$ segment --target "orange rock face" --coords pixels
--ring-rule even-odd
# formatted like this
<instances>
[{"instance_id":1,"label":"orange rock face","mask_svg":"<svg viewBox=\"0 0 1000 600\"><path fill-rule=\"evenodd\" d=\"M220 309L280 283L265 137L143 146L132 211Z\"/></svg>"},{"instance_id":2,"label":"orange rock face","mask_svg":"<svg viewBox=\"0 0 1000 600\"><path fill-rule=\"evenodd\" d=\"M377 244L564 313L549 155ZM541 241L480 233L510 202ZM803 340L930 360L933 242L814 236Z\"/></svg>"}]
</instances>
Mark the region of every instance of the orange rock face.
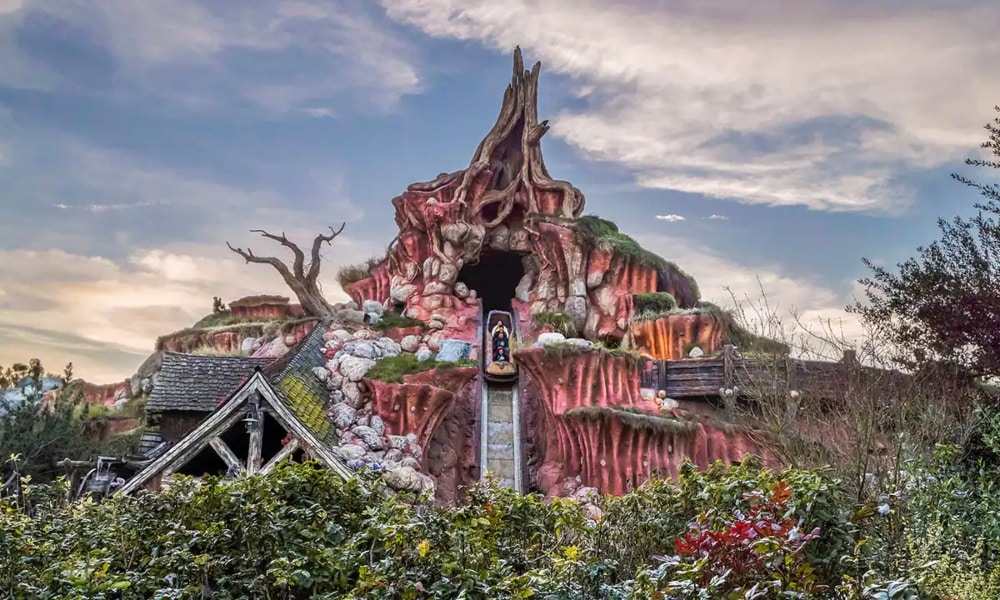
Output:
<instances>
[{"instance_id":1,"label":"orange rock face","mask_svg":"<svg viewBox=\"0 0 1000 600\"><path fill-rule=\"evenodd\" d=\"M476 435L476 405L479 369L473 368L439 369L403 376L404 384L365 380L371 392L375 411L385 423L387 432L394 435L414 434L423 450L422 467L434 477L436 499L443 503L451 503L458 497L461 487L475 480L477 474Z\"/></svg>"},{"instance_id":2,"label":"orange rock face","mask_svg":"<svg viewBox=\"0 0 1000 600\"><path fill-rule=\"evenodd\" d=\"M538 465L533 477L540 491L552 496L570 494L578 476L584 486L593 486L605 493L623 494L653 476L676 476L678 466L687 458L703 468L715 461L737 462L747 453L764 454L745 433L737 428L721 429L681 409L663 414L653 402L642 399L638 386L638 367L628 359L614 357L602 351L568 352L559 356L542 349L514 351L514 360L529 377L530 393L525 395L537 402L536 418L528 424L526 435L531 441L534 463Z\"/></svg>"},{"instance_id":3,"label":"orange rock face","mask_svg":"<svg viewBox=\"0 0 1000 600\"><path fill-rule=\"evenodd\" d=\"M708 314L676 314L653 320L634 322L631 326L631 334L634 345L638 352L657 360L673 360L685 358L685 347L692 344L696 345L707 354L721 351L723 343L723 333L721 323Z\"/></svg>"}]
</instances>

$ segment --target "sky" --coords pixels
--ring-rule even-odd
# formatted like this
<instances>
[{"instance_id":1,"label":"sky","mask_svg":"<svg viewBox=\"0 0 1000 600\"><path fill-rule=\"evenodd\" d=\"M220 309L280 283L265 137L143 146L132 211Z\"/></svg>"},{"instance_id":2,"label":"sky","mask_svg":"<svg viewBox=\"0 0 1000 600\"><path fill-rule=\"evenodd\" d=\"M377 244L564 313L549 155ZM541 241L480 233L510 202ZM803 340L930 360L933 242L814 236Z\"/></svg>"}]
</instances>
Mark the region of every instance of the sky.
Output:
<instances>
[{"instance_id":1,"label":"sky","mask_svg":"<svg viewBox=\"0 0 1000 600\"><path fill-rule=\"evenodd\" d=\"M859 293L863 256L893 266L936 237L936 219L971 214L976 196L948 176L955 171L977 176L962 161L977 154L999 96L1000 8L994 0L534 0L0 0L0 366L38 356L54 372L72 360L77 376L97 383L124 380L152 350L156 336L191 325L211 310L212 298L287 292L275 272L265 265L248 265L227 250L226 241L266 254L282 250L248 231L264 227L306 242L329 225L347 224L324 258L324 289L332 302L346 298L333 279L338 268L381 253L395 233L390 200L410 185L466 166L495 119L517 44L528 62L542 61L539 112L553 127L542 144L550 172L584 191L588 214L599 214L697 278L705 299L760 298L761 285L771 305L810 320L830 319L851 331L857 326L843 310Z\"/></svg>"}]
</instances>

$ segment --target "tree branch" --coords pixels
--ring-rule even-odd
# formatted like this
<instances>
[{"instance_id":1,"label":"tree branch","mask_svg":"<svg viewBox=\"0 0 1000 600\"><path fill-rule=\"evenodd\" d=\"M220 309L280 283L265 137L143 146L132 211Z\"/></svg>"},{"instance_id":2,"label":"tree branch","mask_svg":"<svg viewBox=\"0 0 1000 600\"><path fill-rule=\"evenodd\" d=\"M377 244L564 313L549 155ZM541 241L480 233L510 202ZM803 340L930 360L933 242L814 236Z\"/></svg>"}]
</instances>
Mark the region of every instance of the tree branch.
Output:
<instances>
[{"instance_id":1,"label":"tree branch","mask_svg":"<svg viewBox=\"0 0 1000 600\"><path fill-rule=\"evenodd\" d=\"M305 258L304 254L296 244L288 240L284 232L279 236L270 233L264 230L251 230L252 233L259 233L261 236L278 242L292 251L295 257L292 270L296 277L304 277L304 264Z\"/></svg>"},{"instance_id":2,"label":"tree branch","mask_svg":"<svg viewBox=\"0 0 1000 600\"><path fill-rule=\"evenodd\" d=\"M306 279L311 282L317 280L320 270L320 258L319 253L323 243L330 244L344 229L346 222L344 222L339 229L335 230L330 226L330 235L320 234L314 239L311 251L311 259L309 271Z\"/></svg>"},{"instance_id":3,"label":"tree branch","mask_svg":"<svg viewBox=\"0 0 1000 600\"><path fill-rule=\"evenodd\" d=\"M244 250L238 247L233 247L228 241L226 243L230 250L244 258L247 263L268 264L276 269L286 282L290 281L294 281L295 277L285 264L280 260L274 257L261 257L254 254L250 249Z\"/></svg>"}]
</instances>

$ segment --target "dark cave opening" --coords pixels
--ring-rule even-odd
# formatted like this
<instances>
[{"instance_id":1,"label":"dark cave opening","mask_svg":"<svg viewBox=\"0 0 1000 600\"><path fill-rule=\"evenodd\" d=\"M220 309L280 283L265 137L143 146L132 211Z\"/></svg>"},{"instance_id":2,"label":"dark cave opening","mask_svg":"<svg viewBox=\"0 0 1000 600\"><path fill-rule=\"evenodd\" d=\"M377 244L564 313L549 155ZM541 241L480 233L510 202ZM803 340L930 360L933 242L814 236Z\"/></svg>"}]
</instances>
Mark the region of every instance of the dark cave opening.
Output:
<instances>
[{"instance_id":1,"label":"dark cave opening","mask_svg":"<svg viewBox=\"0 0 1000 600\"><path fill-rule=\"evenodd\" d=\"M477 295L481 300L484 315L493 310L511 311L517 285L525 274L521 255L514 252L491 252L484 250L475 264L468 264L460 271L457 281L465 283L470 290L475 290Z\"/></svg>"},{"instance_id":2,"label":"dark cave opening","mask_svg":"<svg viewBox=\"0 0 1000 600\"><path fill-rule=\"evenodd\" d=\"M216 475L225 475L229 467L225 462L211 446L207 446L193 458L176 471L180 474L195 476ZM288 433L269 412L263 410L263 432L261 450L261 465L266 464L282 447L282 441ZM244 422L240 421L220 436L222 440L237 457L245 461L249 452L249 436Z\"/></svg>"}]
</instances>

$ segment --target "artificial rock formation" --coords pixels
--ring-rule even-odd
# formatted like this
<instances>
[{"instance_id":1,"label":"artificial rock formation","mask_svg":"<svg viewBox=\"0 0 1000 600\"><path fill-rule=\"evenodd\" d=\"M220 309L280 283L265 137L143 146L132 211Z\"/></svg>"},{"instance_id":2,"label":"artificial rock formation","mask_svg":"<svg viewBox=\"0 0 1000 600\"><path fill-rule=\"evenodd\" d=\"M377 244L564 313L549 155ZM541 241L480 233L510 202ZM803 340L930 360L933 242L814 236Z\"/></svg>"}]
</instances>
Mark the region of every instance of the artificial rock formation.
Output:
<instances>
[{"instance_id":1,"label":"artificial rock formation","mask_svg":"<svg viewBox=\"0 0 1000 600\"><path fill-rule=\"evenodd\" d=\"M633 359L613 355L595 348L549 348L517 351L514 359L528 376L528 383L537 406L527 428L535 461L535 479L538 490L551 496L568 496L581 487L594 487L604 493L623 494L655 475L675 477L680 464L687 458L700 467L706 467L715 461L738 462L747 453L764 454L743 429L716 424L695 414L675 408L665 411L653 401L643 399L638 386L638 366Z\"/></svg>"},{"instance_id":2,"label":"artificial rock formation","mask_svg":"<svg viewBox=\"0 0 1000 600\"><path fill-rule=\"evenodd\" d=\"M538 63L528 72L523 67L520 50L515 50L513 78L506 91L498 120L477 149L468 167L424 183L415 183L393 201L398 232L383 261L371 267L367 277L344 286L358 304L370 299L400 308L406 316L429 322L437 319L448 337L473 341L484 290L470 290L462 275L480 264L492 264L504 257L522 272L509 294L532 312L563 312L569 315L578 329L590 338L623 338L628 332L632 294L664 291L672 293L682 306L693 306L698 300L697 287L674 266L640 249L608 223L592 217L580 218L584 205L584 194L567 182L551 179L542 156L540 142L549 125L537 117Z\"/></svg>"},{"instance_id":3,"label":"artificial rock formation","mask_svg":"<svg viewBox=\"0 0 1000 600\"><path fill-rule=\"evenodd\" d=\"M666 315L655 319L634 321L631 325L630 332L633 346L639 353L658 360L675 360L687 357L691 347L698 347L706 354L711 354L722 350L724 335L724 322L712 314L700 313Z\"/></svg>"}]
</instances>

